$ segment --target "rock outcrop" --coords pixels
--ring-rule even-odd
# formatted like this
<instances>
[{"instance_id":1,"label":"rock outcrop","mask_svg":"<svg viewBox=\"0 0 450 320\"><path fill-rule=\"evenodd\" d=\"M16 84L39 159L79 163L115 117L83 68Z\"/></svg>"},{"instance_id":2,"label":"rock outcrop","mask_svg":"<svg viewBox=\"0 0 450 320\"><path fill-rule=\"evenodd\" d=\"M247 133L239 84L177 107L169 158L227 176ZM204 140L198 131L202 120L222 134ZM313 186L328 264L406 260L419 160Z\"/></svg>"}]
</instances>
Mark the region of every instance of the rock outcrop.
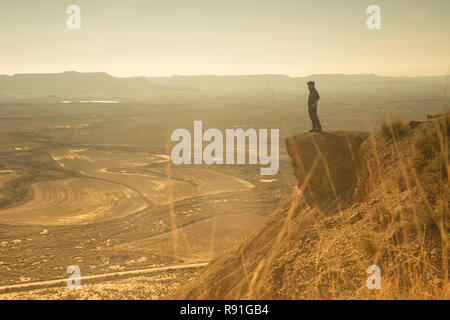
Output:
<instances>
[{"instance_id":1,"label":"rock outcrop","mask_svg":"<svg viewBox=\"0 0 450 320\"><path fill-rule=\"evenodd\" d=\"M360 169L360 162L359 149L361 145L368 137L368 133L356 132L347 132L339 131L335 132L318 134L312 133L306 133L287 138L286 143L287 150L290 157L297 183L297 187L310 193L312 197L331 200L338 199L348 201L353 193Z\"/></svg>"}]
</instances>

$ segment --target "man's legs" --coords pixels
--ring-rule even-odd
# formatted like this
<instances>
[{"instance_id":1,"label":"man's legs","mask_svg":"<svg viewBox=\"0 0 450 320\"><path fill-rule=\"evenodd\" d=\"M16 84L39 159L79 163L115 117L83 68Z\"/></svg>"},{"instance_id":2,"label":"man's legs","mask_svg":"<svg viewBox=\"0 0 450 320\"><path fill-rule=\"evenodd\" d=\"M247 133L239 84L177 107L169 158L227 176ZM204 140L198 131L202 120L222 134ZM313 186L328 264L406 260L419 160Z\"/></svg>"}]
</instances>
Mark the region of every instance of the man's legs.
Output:
<instances>
[{"instance_id":1,"label":"man's legs","mask_svg":"<svg viewBox=\"0 0 450 320\"><path fill-rule=\"evenodd\" d=\"M322 130L320 121L317 114L317 107L318 106L314 107L314 117L316 124L316 130L320 131Z\"/></svg>"},{"instance_id":2,"label":"man's legs","mask_svg":"<svg viewBox=\"0 0 450 320\"><path fill-rule=\"evenodd\" d=\"M313 124L313 130L316 130L321 131L321 126L320 121L317 114L317 106L314 107L310 106L309 109L309 114Z\"/></svg>"},{"instance_id":3,"label":"man's legs","mask_svg":"<svg viewBox=\"0 0 450 320\"><path fill-rule=\"evenodd\" d=\"M309 116L312 122L312 130L316 130L316 123L314 117L314 110L313 112L314 107L309 106L308 108Z\"/></svg>"}]
</instances>

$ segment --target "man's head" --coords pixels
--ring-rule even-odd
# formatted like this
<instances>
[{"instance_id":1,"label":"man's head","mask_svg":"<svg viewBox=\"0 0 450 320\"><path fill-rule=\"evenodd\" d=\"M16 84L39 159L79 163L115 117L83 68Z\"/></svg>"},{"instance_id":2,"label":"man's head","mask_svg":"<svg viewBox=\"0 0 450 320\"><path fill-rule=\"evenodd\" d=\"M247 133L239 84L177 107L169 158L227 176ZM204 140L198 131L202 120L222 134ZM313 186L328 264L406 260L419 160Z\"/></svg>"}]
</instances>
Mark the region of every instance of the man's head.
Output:
<instances>
[{"instance_id":1,"label":"man's head","mask_svg":"<svg viewBox=\"0 0 450 320\"><path fill-rule=\"evenodd\" d=\"M307 82L307 84L310 91L313 87L314 89L315 83L314 81L311 81Z\"/></svg>"}]
</instances>

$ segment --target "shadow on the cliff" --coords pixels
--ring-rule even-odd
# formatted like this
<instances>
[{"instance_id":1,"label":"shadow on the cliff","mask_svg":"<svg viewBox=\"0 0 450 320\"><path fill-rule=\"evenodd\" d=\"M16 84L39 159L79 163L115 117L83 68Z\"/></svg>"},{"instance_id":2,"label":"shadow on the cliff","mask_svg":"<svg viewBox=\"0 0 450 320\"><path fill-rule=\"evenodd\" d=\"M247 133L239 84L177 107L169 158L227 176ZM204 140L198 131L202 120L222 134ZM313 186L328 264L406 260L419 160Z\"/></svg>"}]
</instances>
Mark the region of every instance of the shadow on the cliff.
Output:
<instances>
[{"instance_id":1,"label":"shadow on the cliff","mask_svg":"<svg viewBox=\"0 0 450 320\"><path fill-rule=\"evenodd\" d=\"M302 191L304 198L310 207L318 209L326 215L331 215L351 204L354 188L360 169L359 148L364 140L368 137L368 133L336 131L337 132L304 133L286 138L286 146L290 157L297 183L297 187Z\"/></svg>"}]
</instances>

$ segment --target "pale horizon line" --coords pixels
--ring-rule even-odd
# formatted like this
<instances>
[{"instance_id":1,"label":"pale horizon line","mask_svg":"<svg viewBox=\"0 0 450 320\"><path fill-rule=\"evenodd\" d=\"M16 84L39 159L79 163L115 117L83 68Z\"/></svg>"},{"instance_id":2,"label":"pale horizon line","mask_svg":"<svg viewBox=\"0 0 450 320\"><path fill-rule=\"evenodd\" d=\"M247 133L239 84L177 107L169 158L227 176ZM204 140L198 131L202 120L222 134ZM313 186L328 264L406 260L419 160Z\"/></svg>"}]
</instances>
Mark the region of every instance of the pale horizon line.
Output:
<instances>
[{"instance_id":1,"label":"pale horizon line","mask_svg":"<svg viewBox=\"0 0 450 320\"><path fill-rule=\"evenodd\" d=\"M81 73L79 74L99 73L106 74L116 78L160 78L183 77L200 77L204 76L219 77L248 76L285 76L291 78L304 78L318 76L340 75L347 76L351 76L372 75L378 77L409 78L439 77L447 77L449 73L445 74L400 75L395 75L377 74L372 72L366 73L338 73L334 72L328 73L318 73L303 75L292 75L281 73L245 73L239 74L235 73L225 74L199 73L201 74L182 74L160 75L119 75L105 71L86 71L64 70L66 71L52 72L30 72L10 73L0 74L0 76L9 76L11 77L17 75L59 74L68 73Z\"/></svg>"}]
</instances>

